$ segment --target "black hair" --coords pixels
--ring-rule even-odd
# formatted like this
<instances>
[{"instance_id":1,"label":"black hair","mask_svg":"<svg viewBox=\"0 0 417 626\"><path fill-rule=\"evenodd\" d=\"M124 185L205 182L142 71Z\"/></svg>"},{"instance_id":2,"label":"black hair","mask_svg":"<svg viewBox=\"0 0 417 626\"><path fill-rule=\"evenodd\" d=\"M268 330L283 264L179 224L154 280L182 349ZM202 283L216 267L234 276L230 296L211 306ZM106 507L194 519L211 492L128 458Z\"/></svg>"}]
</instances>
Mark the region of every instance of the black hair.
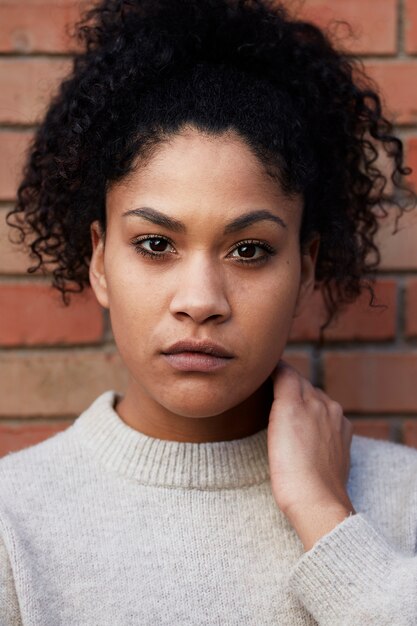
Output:
<instances>
[{"instance_id":1,"label":"black hair","mask_svg":"<svg viewBox=\"0 0 417 626\"><path fill-rule=\"evenodd\" d=\"M382 112L380 97L357 60L335 46L323 31L311 23L293 18L283 6L267 0L103 0L86 12L76 28L80 48L74 57L72 73L62 83L32 141L14 209L8 214L8 223L19 228L21 243L26 242L36 263L29 271L52 267L53 285L61 291L65 304L71 291L80 291L89 284L88 269L92 251L89 225L97 218L105 231L106 189L131 171L138 159L148 159L162 142L189 124L214 136L231 129L240 134L272 175L277 175L286 193L301 193L304 201L301 241L304 245L314 233L321 238L316 274L318 286L322 287L330 319L342 304L353 301L370 282L366 279L380 261L374 238L378 227L378 216L395 206L399 216L404 210L403 195L407 188L402 178L412 171L403 165L403 144ZM381 151L390 165L388 174L378 161Z\"/></svg>"}]
</instances>

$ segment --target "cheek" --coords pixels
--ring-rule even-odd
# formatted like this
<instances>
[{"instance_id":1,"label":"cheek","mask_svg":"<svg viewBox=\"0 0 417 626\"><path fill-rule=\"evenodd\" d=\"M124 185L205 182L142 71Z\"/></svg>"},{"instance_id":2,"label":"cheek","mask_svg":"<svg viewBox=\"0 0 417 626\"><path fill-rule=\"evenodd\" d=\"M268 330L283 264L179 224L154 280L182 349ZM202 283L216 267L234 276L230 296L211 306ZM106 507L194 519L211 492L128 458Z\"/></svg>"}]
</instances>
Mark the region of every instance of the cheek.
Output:
<instances>
[{"instance_id":1,"label":"cheek","mask_svg":"<svg viewBox=\"0 0 417 626\"><path fill-rule=\"evenodd\" d=\"M262 286L260 285L249 294L246 290L241 292L241 310L245 313L241 317L240 322L245 328L246 339L250 347L250 351L255 353L259 359L263 357L275 360L281 356L291 330L298 296L299 280L296 272L278 272Z\"/></svg>"},{"instance_id":2,"label":"cheek","mask_svg":"<svg viewBox=\"0 0 417 626\"><path fill-rule=\"evenodd\" d=\"M278 333L280 327L286 327L292 321L297 302L299 287L299 276L296 266L291 272L289 267L285 264L283 268L279 267L265 275L262 279L240 284L234 295L237 315L240 310L250 326L268 329L275 328Z\"/></svg>"},{"instance_id":3,"label":"cheek","mask_svg":"<svg viewBox=\"0 0 417 626\"><path fill-rule=\"evenodd\" d=\"M162 281L148 272L143 271L140 265L130 260L114 257L107 273L107 281L109 301L109 309L114 338L119 349L122 353L136 351L147 342L154 330L166 305L166 291Z\"/></svg>"},{"instance_id":4,"label":"cheek","mask_svg":"<svg viewBox=\"0 0 417 626\"><path fill-rule=\"evenodd\" d=\"M145 314L147 308L151 308L161 295L161 282L155 272L150 271L136 254L121 244L117 246L109 247L106 263L106 273L109 297L114 309L126 314L139 315Z\"/></svg>"}]
</instances>

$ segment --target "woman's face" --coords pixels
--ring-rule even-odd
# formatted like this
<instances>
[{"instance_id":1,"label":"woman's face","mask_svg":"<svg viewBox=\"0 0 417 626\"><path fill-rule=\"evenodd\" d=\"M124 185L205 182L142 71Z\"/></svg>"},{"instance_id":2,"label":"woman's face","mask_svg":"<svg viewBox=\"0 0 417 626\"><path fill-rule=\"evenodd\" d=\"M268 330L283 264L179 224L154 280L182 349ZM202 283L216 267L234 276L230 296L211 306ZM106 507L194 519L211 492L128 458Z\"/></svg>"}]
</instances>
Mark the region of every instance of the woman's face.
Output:
<instances>
[{"instance_id":1,"label":"woman's face","mask_svg":"<svg viewBox=\"0 0 417 626\"><path fill-rule=\"evenodd\" d=\"M267 380L282 355L293 319L313 287L315 244L307 254L300 254L299 235L303 199L285 195L277 182L266 174L262 165L239 136L234 132L210 138L189 127L161 146L149 162L110 189L107 198L107 228L104 246L97 223L92 224L93 255L90 270L91 284L101 305L109 308L115 341L130 374L130 393L145 397L163 410L179 416L198 418L222 414L246 400ZM215 362L188 361L186 356L169 357L165 354L176 341L189 339L212 341L224 347L233 357ZM185 363L190 364L188 369L177 369Z\"/></svg>"}]
</instances>

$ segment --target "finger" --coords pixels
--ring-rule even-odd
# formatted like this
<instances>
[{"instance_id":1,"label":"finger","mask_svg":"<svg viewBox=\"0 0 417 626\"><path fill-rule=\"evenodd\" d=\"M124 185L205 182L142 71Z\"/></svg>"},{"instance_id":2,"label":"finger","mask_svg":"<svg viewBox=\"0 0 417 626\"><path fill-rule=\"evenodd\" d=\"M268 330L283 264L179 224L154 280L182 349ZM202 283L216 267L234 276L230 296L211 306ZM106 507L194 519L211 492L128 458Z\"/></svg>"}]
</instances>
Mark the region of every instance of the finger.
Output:
<instances>
[{"instance_id":1,"label":"finger","mask_svg":"<svg viewBox=\"0 0 417 626\"><path fill-rule=\"evenodd\" d=\"M308 394L315 397L322 402L325 406L329 415L340 420L344 419L344 414L342 406L336 401L331 398L321 389L317 387L309 386L311 387L306 387L306 394Z\"/></svg>"},{"instance_id":2,"label":"finger","mask_svg":"<svg viewBox=\"0 0 417 626\"><path fill-rule=\"evenodd\" d=\"M306 379L299 374L296 369L281 359L271 375L274 385L274 391L275 397L284 397L290 400L303 400L306 384L310 384Z\"/></svg>"}]
</instances>

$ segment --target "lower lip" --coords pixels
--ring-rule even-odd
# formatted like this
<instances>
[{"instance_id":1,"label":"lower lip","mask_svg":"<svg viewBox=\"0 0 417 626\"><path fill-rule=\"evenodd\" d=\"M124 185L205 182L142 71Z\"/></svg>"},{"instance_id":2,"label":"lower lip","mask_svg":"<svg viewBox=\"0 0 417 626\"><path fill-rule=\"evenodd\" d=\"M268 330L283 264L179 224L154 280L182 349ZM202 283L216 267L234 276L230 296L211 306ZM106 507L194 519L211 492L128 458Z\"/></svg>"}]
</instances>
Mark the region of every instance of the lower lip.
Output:
<instances>
[{"instance_id":1,"label":"lower lip","mask_svg":"<svg viewBox=\"0 0 417 626\"><path fill-rule=\"evenodd\" d=\"M231 359L229 358L220 357L202 353L184 352L183 353L169 354L165 354L163 355L174 368L183 371L212 371L220 369L226 366Z\"/></svg>"}]
</instances>

